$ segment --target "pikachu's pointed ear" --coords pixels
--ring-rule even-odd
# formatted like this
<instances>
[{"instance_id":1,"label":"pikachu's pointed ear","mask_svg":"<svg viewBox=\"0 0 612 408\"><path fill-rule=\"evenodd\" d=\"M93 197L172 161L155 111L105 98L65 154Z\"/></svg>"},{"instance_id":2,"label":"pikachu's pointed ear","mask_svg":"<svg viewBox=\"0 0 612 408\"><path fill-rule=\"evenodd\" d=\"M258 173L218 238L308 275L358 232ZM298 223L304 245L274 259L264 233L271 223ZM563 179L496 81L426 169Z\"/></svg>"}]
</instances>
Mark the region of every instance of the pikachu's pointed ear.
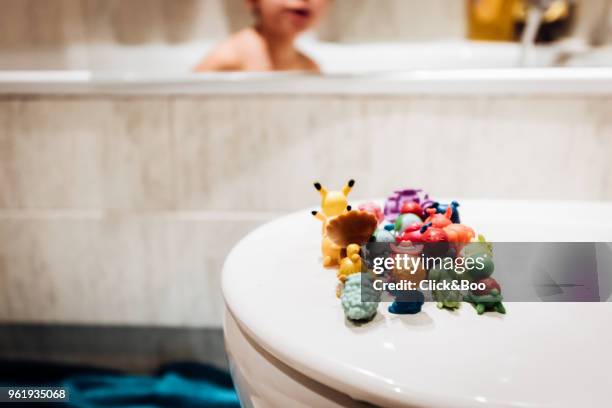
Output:
<instances>
[{"instance_id":1,"label":"pikachu's pointed ear","mask_svg":"<svg viewBox=\"0 0 612 408\"><path fill-rule=\"evenodd\" d=\"M326 188L322 186L319 182L315 182L314 185L315 189L319 192L322 197L325 198L328 192Z\"/></svg>"},{"instance_id":2,"label":"pikachu's pointed ear","mask_svg":"<svg viewBox=\"0 0 612 408\"><path fill-rule=\"evenodd\" d=\"M356 182L352 179L348 181L348 182L342 189L343 194L347 197L350 192L355 183Z\"/></svg>"},{"instance_id":3,"label":"pikachu's pointed ear","mask_svg":"<svg viewBox=\"0 0 612 408\"><path fill-rule=\"evenodd\" d=\"M318 211L313 210L311 213L314 217L323 222L326 222L327 219L325 215Z\"/></svg>"}]
</instances>

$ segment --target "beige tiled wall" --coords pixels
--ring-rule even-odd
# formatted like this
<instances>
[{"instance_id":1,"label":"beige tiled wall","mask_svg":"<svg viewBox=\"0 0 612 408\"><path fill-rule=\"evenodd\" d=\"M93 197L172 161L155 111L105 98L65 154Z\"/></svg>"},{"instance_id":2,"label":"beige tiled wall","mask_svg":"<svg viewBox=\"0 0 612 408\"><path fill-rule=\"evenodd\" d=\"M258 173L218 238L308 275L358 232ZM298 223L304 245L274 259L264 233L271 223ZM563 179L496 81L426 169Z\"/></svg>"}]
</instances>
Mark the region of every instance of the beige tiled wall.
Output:
<instances>
[{"instance_id":1,"label":"beige tiled wall","mask_svg":"<svg viewBox=\"0 0 612 408\"><path fill-rule=\"evenodd\" d=\"M106 70L110 67L108 52L102 52L109 47L143 47L153 45L168 46L195 43L217 42L237 30L251 24L252 18L242 0L0 0L0 70L61 69L83 69ZM329 17L321 27L318 35L324 40L341 42L364 41L395 41L452 38L464 37L463 0L333 0ZM116 57L115 65L126 64ZM170 52L171 48L164 48L164 53Z\"/></svg>"},{"instance_id":2,"label":"beige tiled wall","mask_svg":"<svg viewBox=\"0 0 612 408\"><path fill-rule=\"evenodd\" d=\"M466 29L466 12L464 0L430 0L426 1L404 0L334 0L328 18L320 29L320 37L329 41L348 42L395 41L415 41L465 38Z\"/></svg>"},{"instance_id":3,"label":"beige tiled wall","mask_svg":"<svg viewBox=\"0 0 612 408\"><path fill-rule=\"evenodd\" d=\"M152 42L181 42L202 39L219 39L251 22L251 17L243 0L10 0L2 0L0 18L0 45L4 48L18 48L26 46L36 48L65 46L73 42L97 43L104 42L128 45ZM464 0L333 0L331 4L330 15L321 30L321 35L328 40L341 41L364 40L368 41L417 39L462 36L464 32Z\"/></svg>"},{"instance_id":4,"label":"beige tiled wall","mask_svg":"<svg viewBox=\"0 0 612 408\"><path fill-rule=\"evenodd\" d=\"M612 200L612 102L610 97L542 97L302 96L115 97L98 96L68 97L3 96L0 103L0 320L219 326L222 307L219 276L224 256L246 232L281 213L316 206L319 200L310 183L316 178L333 188L353 177L358 181L352 198L381 197L396 187L421 186L437 196L456 197Z\"/></svg>"},{"instance_id":5,"label":"beige tiled wall","mask_svg":"<svg viewBox=\"0 0 612 408\"><path fill-rule=\"evenodd\" d=\"M0 5L0 50L31 48L33 50L62 48L72 43L134 45L156 42L177 43L202 39L217 40L250 23L252 19L242 0L1 0ZM318 33L324 40L345 42L362 41L406 41L457 38L465 36L466 15L465 0L332 0L329 15ZM609 28L606 33L592 31L612 17L608 0L577 0L577 34L596 40L610 35Z\"/></svg>"},{"instance_id":6,"label":"beige tiled wall","mask_svg":"<svg viewBox=\"0 0 612 408\"><path fill-rule=\"evenodd\" d=\"M121 69L143 71L150 71L143 56L157 53L179 56L183 64L195 64L208 44L217 42L237 30L252 23L252 18L242 0L0 0L0 70L71 69L114 70ZM316 34L322 40L342 43L361 42L391 42L465 39L466 25L466 0L332 0L329 14ZM573 35L596 45L611 41L612 8L608 0L576 0L578 5Z\"/></svg>"},{"instance_id":7,"label":"beige tiled wall","mask_svg":"<svg viewBox=\"0 0 612 408\"><path fill-rule=\"evenodd\" d=\"M0 15L0 44L3 49L30 47L34 49L46 48L59 48L74 43L113 43L127 45L141 44L151 42L179 42L203 38L218 39L223 37L237 25L245 24L250 17L241 0L47 0L2 0L0 4L2 8Z\"/></svg>"}]
</instances>

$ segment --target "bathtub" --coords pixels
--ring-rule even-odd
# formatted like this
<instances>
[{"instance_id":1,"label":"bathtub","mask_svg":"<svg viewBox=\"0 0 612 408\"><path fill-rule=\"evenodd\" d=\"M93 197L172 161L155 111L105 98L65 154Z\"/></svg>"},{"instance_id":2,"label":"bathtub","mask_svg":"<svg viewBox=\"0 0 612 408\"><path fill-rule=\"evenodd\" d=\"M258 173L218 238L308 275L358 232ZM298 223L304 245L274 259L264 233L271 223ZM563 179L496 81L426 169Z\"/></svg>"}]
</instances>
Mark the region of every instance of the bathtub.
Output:
<instances>
[{"instance_id":1,"label":"bathtub","mask_svg":"<svg viewBox=\"0 0 612 408\"><path fill-rule=\"evenodd\" d=\"M121 73L82 71L0 71L0 94L88 94L111 95L169 95L186 94L203 95L242 94L317 95L385 95L417 94L504 95L607 95L612 94L612 68L510 68L443 70L417 70L376 74L371 73L331 74L322 76L302 73L186 73L178 75L169 74Z\"/></svg>"},{"instance_id":2,"label":"bathtub","mask_svg":"<svg viewBox=\"0 0 612 408\"><path fill-rule=\"evenodd\" d=\"M447 94L451 93L472 94L494 93L515 94L567 93L606 94L612 92L612 49L603 48L592 51L581 45L539 46L535 48L528 68L519 68L521 49L518 44L457 41L419 43L331 44L306 38L299 43L301 49L318 61L325 76L296 73L192 73L191 69L214 44L208 43L190 43L176 46L156 45L133 47L106 47L101 45L88 48L88 53L95 70L80 69L56 71L38 70L45 65L45 56L31 55L13 56L15 63L8 66L30 66L32 70L0 70L0 93L23 93L182 94L389 94L418 93ZM65 52L67 60L84 52L78 45L69 47ZM561 58L565 60L565 68L553 66ZM568 48L576 55L575 59L567 58Z\"/></svg>"}]
</instances>

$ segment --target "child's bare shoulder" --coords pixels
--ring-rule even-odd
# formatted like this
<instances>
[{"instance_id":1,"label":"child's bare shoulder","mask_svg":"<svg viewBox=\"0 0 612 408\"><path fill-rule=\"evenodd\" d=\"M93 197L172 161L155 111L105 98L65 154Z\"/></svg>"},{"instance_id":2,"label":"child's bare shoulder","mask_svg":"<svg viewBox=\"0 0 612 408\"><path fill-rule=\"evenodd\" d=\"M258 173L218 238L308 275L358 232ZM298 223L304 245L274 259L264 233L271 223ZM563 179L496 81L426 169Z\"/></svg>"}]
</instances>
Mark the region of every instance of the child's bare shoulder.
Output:
<instances>
[{"instance_id":1,"label":"child's bare shoulder","mask_svg":"<svg viewBox=\"0 0 612 408\"><path fill-rule=\"evenodd\" d=\"M210 53L199 63L195 70L199 72L206 71L236 71L244 69L244 51L258 41L250 29L244 29L233 34L221 43L214 47Z\"/></svg>"},{"instance_id":2,"label":"child's bare shoulder","mask_svg":"<svg viewBox=\"0 0 612 408\"><path fill-rule=\"evenodd\" d=\"M321 73L320 68L316 62L306 55L301 52L299 52L299 56L301 68L302 69L306 71L316 72L317 73Z\"/></svg>"}]
</instances>

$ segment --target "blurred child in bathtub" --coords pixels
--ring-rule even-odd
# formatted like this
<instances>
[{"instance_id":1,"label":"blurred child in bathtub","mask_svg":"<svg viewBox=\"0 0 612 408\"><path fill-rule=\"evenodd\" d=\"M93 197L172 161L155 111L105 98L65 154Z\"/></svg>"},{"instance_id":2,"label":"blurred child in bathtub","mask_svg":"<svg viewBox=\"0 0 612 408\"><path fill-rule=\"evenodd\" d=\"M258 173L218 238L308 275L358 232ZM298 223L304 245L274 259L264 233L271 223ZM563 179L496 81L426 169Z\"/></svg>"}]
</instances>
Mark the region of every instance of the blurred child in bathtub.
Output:
<instances>
[{"instance_id":1,"label":"blurred child in bathtub","mask_svg":"<svg viewBox=\"0 0 612 408\"><path fill-rule=\"evenodd\" d=\"M282 70L319 71L319 67L315 62L295 48L295 41L299 34L315 26L327 9L329 0L246 0L247 5L251 10L255 18L255 24L232 35L226 40L214 48L199 64L195 70L200 72L211 71L269 71Z\"/></svg>"}]
</instances>

